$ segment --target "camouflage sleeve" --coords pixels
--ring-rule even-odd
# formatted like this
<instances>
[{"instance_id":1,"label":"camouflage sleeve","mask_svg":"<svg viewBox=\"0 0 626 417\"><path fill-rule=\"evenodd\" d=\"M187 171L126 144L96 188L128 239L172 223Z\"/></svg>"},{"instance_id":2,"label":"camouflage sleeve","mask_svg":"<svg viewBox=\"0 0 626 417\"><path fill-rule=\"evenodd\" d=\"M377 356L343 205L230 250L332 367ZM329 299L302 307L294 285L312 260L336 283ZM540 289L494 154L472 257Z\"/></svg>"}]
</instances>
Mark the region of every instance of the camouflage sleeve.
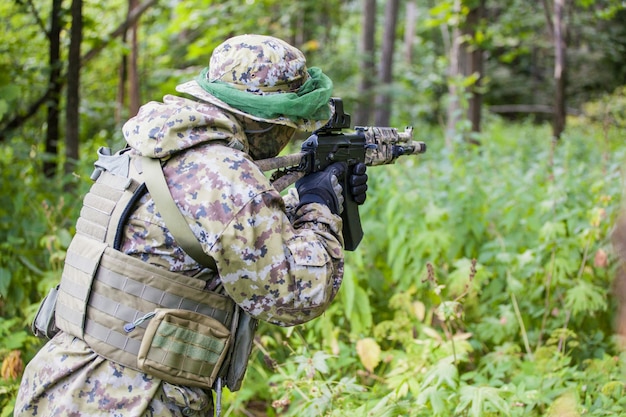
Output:
<instances>
[{"instance_id":1,"label":"camouflage sleeve","mask_svg":"<svg viewBox=\"0 0 626 417\"><path fill-rule=\"evenodd\" d=\"M337 293L343 276L343 246L341 218L332 214L326 206L319 204L309 204L294 212L298 199L295 193L285 201L255 164L242 153L223 146L206 146L176 157L166 165L166 175L172 186L170 190L186 216L195 220L191 226L206 252L215 259L225 290L240 306L256 318L284 326L295 325L311 320L324 312ZM286 203L290 208L290 218L287 213Z\"/></svg>"},{"instance_id":2,"label":"camouflage sleeve","mask_svg":"<svg viewBox=\"0 0 626 417\"><path fill-rule=\"evenodd\" d=\"M285 211L289 219L292 223L296 220L296 215L295 211L299 203L299 197L296 189L293 187L288 189L287 193L283 197L285 207Z\"/></svg>"},{"instance_id":3,"label":"camouflage sleeve","mask_svg":"<svg viewBox=\"0 0 626 417\"><path fill-rule=\"evenodd\" d=\"M343 255L341 233L341 219L331 213L327 207L319 204L311 204L304 206L295 213L295 220L292 225L285 213L282 198L275 192L267 192L255 196L238 214L221 236L218 265L225 289L238 304L253 316L283 326L296 325L310 320L322 314L335 296L340 286L343 274Z\"/></svg>"}]
</instances>

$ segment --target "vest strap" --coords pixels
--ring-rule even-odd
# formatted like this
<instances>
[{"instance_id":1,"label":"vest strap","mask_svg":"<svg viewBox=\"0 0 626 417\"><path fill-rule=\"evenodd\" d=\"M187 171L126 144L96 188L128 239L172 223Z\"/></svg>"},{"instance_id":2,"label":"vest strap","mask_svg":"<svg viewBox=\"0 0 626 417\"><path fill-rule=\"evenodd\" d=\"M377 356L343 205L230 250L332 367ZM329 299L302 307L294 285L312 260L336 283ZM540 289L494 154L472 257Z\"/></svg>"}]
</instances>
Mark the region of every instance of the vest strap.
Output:
<instances>
[{"instance_id":1,"label":"vest strap","mask_svg":"<svg viewBox=\"0 0 626 417\"><path fill-rule=\"evenodd\" d=\"M98 166L96 183L85 197L77 226L77 232L68 249L52 323L62 330L85 341L97 354L122 365L160 378L170 383L211 388L216 380L224 381L231 391L239 389L248 361L257 322L242 310L225 294L207 288L205 278L176 273L125 254L118 250L128 215L148 189L166 225L182 249L214 275L217 270L215 260L206 253L171 194L164 176L160 160L144 158L131 160L127 154L119 154L120 161L111 159ZM50 327L46 321L40 328Z\"/></svg>"},{"instance_id":2,"label":"vest strap","mask_svg":"<svg viewBox=\"0 0 626 417\"><path fill-rule=\"evenodd\" d=\"M165 222L177 242L189 256L202 265L217 271L217 267L214 259L205 253L201 245L172 197L163 172L160 160L146 157L143 157L142 163L144 174L144 179L147 186L148 190Z\"/></svg>"}]
</instances>

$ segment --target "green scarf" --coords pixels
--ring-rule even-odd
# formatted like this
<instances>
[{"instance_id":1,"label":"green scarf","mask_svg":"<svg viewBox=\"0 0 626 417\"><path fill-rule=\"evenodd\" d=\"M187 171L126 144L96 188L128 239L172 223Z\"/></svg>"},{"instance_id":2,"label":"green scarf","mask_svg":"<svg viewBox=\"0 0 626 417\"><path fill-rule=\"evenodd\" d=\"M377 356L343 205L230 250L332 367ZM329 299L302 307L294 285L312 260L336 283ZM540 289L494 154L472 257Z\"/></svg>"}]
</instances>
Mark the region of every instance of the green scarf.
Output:
<instances>
[{"instance_id":1,"label":"green scarf","mask_svg":"<svg viewBox=\"0 0 626 417\"><path fill-rule=\"evenodd\" d=\"M222 81L210 82L207 78L208 66L200 74L196 79L197 83L207 92L234 108L251 115L266 119L275 119L281 117L285 117L295 121L302 119L311 120L328 120L330 116L329 102L332 92L333 85L331 79L318 68L312 67L308 69L309 79L294 93L279 93L264 95L258 95L238 89Z\"/></svg>"}]
</instances>

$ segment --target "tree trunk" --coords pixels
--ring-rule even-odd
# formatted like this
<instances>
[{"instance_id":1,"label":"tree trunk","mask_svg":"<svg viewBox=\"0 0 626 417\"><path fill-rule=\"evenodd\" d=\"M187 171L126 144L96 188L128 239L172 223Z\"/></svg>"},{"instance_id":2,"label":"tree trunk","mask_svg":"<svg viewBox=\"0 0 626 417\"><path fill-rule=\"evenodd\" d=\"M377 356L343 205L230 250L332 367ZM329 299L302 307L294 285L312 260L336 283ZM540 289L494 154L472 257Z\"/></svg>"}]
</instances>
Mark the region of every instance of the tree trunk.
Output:
<instances>
[{"instance_id":1,"label":"tree trunk","mask_svg":"<svg viewBox=\"0 0 626 417\"><path fill-rule=\"evenodd\" d=\"M159 0L146 0L121 24L111 32L102 38L102 42L91 49L81 58L81 66L82 66L99 54L108 44L118 37L125 33L128 28L136 21L137 21L146 10ZM27 112L17 114L11 119L3 125L0 131L0 142L4 141L8 132L21 126L40 109L42 105L49 102L54 92L54 85L50 84L45 92L29 106ZM66 81L64 77L60 77L59 81L61 88ZM54 0L60 3L61 0Z\"/></svg>"},{"instance_id":2,"label":"tree trunk","mask_svg":"<svg viewBox=\"0 0 626 417\"><path fill-rule=\"evenodd\" d=\"M79 147L80 117L79 107L80 103L80 78L82 30L82 0L73 0L71 7L71 16L72 18L70 44L68 58L67 104L66 105L66 153L65 172L68 173L72 172L79 157Z\"/></svg>"},{"instance_id":3,"label":"tree trunk","mask_svg":"<svg viewBox=\"0 0 626 417\"><path fill-rule=\"evenodd\" d=\"M118 83L116 96L115 119L116 124L122 124L122 119L126 117L124 113L126 98L126 86L128 77L127 73L128 65L128 56L124 53L121 58L118 70ZM126 38L126 33L122 37L122 42L125 43L127 39Z\"/></svg>"},{"instance_id":4,"label":"tree trunk","mask_svg":"<svg viewBox=\"0 0 626 417\"><path fill-rule=\"evenodd\" d=\"M61 22L62 0L53 0L50 21L50 29L48 34L49 44L49 63L50 69L47 99L47 126L45 142L45 151L47 158L43 165L43 171L45 176L49 178L54 176L56 172L59 135L59 115L60 97L63 84L61 80L61 69L62 63L60 59L60 35L62 26Z\"/></svg>"},{"instance_id":5,"label":"tree trunk","mask_svg":"<svg viewBox=\"0 0 626 417\"><path fill-rule=\"evenodd\" d=\"M452 29L452 35L448 53L449 60L448 75L448 95L449 99L447 109L447 114L445 136L445 143L447 147L451 147L453 142L454 136L456 135L457 125L460 119L460 115L461 107L457 81L461 74L461 65L460 61L461 57L460 48L462 39L458 21ZM460 16L461 8L461 0L455 0L454 5L454 13Z\"/></svg>"},{"instance_id":6,"label":"tree trunk","mask_svg":"<svg viewBox=\"0 0 626 417\"><path fill-rule=\"evenodd\" d=\"M555 106L553 126L553 137L559 140L565 128L566 122L566 96L565 92L567 67L566 66L566 48L565 35L566 29L564 21L564 0L554 0L554 35L555 57L555 68L554 72L555 84Z\"/></svg>"},{"instance_id":7,"label":"tree trunk","mask_svg":"<svg viewBox=\"0 0 626 417\"><path fill-rule=\"evenodd\" d=\"M358 90L358 95L359 99L354 113L353 120L354 125L359 126L365 126L369 125L372 118L373 109L372 102L372 89L376 74L374 61L376 17L376 0L363 0L363 10L361 30L360 79Z\"/></svg>"},{"instance_id":8,"label":"tree trunk","mask_svg":"<svg viewBox=\"0 0 626 417\"><path fill-rule=\"evenodd\" d=\"M482 80L483 68L483 52L480 46L474 44L468 52L468 63L466 72L466 76L473 74L478 74L478 78L472 89L468 109L468 117L471 123L473 132L481 132L482 94L480 90ZM466 30L467 34L473 39L476 33L476 29L480 22L484 14L485 6L485 0L480 0L475 8L471 9L467 17Z\"/></svg>"},{"instance_id":9,"label":"tree trunk","mask_svg":"<svg viewBox=\"0 0 626 417\"><path fill-rule=\"evenodd\" d=\"M131 34L131 53L129 63L129 68L128 72L129 78L129 116L131 117L136 115L141 104L139 75L138 70L138 58L139 54L138 39L138 32L139 20L135 21L130 30ZM129 11L134 11L138 4L138 0L129 0Z\"/></svg>"},{"instance_id":10,"label":"tree trunk","mask_svg":"<svg viewBox=\"0 0 626 417\"><path fill-rule=\"evenodd\" d=\"M141 104L138 70L138 21L134 21L132 25L122 35L122 42L127 43L130 34L130 54L123 53L118 72L119 78L116 99L116 108L115 117L116 123L121 123L123 119L136 115ZM128 0L127 21L129 20L138 4L138 0ZM126 99L128 95L128 112L125 111Z\"/></svg>"},{"instance_id":11,"label":"tree trunk","mask_svg":"<svg viewBox=\"0 0 626 417\"><path fill-rule=\"evenodd\" d=\"M380 89L377 95L376 100L375 125L384 127L389 126L391 115L391 105L392 103L390 91L392 80L393 59L395 42L395 37L399 5L399 0L387 0L385 7L385 20L383 36L382 49L379 71Z\"/></svg>"},{"instance_id":12,"label":"tree trunk","mask_svg":"<svg viewBox=\"0 0 626 417\"><path fill-rule=\"evenodd\" d=\"M406 6L406 11L404 45L404 55L405 61L409 66L412 65L413 57L413 50L416 27L417 17L417 9L416 0L408 0Z\"/></svg>"}]
</instances>

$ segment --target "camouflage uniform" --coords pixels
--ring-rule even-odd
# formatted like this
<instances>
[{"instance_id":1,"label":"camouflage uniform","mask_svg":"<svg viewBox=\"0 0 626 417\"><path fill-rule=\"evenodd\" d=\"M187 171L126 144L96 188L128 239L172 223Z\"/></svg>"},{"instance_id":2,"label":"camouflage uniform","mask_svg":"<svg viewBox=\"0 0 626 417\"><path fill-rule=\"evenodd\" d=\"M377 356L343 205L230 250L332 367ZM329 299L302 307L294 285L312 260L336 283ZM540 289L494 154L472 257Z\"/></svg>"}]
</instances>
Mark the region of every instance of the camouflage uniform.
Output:
<instances>
[{"instance_id":1,"label":"camouflage uniform","mask_svg":"<svg viewBox=\"0 0 626 417\"><path fill-rule=\"evenodd\" d=\"M206 253L215 259L224 289L241 307L255 317L282 326L294 325L308 321L323 313L338 291L343 273L341 218L331 213L326 206L315 203L302 206L296 213L287 213L285 202L246 152L251 148L244 127L235 116L210 103L167 95L161 103L149 102L124 127L124 135L132 150L132 157L146 156L168 159L164 173L172 195ZM200 389L174 385L109 361L97 355L80 339L71 337L61 332L45 345L28 365L23 377L15 408L15 416L159 416L212 415L212 395ZM121 250L146 262L193 277L202 268L177 245L160 216L150 196L142 198L127 224ZM296 207L293 201L288 201L288 207Z\"/></svg>"}]
</instances>

